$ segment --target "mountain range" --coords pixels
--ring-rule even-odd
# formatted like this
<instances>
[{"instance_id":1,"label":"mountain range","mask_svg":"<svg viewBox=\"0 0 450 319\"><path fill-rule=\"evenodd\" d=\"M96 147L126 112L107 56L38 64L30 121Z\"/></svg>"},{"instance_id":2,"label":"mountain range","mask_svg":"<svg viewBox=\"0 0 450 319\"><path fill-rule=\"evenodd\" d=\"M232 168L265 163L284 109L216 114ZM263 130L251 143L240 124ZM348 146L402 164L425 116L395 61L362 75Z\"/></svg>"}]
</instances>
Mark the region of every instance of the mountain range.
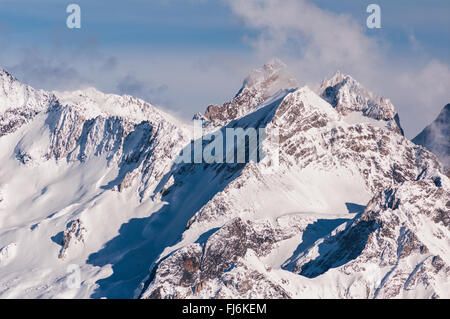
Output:
<instances>
[{"instance_id":1,"label":"mountain range","mask_svg":"<svg viewBox=\"0 0 450 319\"><path fill-rule=\"evenodd\" d=\"M389 99L375 95L350 76L337 72L316 91L298 84L283 62L274 60L249 74L236 96L222 105L209 105L204 113L196 113L193 119L201 121L205 136L231 129L261 128L267 136L257 145L266 155L257 161L200 163L180 162L175 159L198 139L191 126L138 98L103 93L93 88L69 92L45 92L23 84L6 71L0 68L0 292L0 298L450 298L450 184L448 170L448 104L437 119L412 141L405 137L397 111ZM77 288L66 284L73 276L73 269L78 270L80 282ZM213 142L202 138L203 149Z\"/></svg>"}]
</instances>

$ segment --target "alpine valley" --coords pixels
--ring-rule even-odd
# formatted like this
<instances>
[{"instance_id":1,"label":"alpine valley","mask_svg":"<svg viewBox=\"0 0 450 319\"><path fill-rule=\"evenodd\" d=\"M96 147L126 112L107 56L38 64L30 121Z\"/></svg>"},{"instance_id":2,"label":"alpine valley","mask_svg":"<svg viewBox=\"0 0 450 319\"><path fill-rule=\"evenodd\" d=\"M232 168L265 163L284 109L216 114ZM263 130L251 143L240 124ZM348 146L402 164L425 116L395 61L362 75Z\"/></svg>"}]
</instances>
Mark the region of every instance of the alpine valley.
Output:
<instances>
[{"instance_id":1,"label":"alpine valley","mask_svg":"<svg viewBox=\"0 0 450 319\"><path fill-rule=\"evenodd\" d=\"M25 85L5 70L0 71L0 298L450 298L450 239L449 106L413 142L404 137L398 113L389 99L375 95L349 75L338 72L315 90L299 85L282 61L274 60L249 74L235 97L222 105L209 105L203 114L195 114L194 119L201 120L205 136L231 128L262 128L268 136L257 145L266 152L257 162L233 163L184 163L176 160L183 150L195 141L192 123L185 123L138 98L103 93L93 88L71 92L48 92ZM80 285L69 285L76 274ZM207 147L210 140L205 138L202 147Z\"/></svg>"}]
</instances>

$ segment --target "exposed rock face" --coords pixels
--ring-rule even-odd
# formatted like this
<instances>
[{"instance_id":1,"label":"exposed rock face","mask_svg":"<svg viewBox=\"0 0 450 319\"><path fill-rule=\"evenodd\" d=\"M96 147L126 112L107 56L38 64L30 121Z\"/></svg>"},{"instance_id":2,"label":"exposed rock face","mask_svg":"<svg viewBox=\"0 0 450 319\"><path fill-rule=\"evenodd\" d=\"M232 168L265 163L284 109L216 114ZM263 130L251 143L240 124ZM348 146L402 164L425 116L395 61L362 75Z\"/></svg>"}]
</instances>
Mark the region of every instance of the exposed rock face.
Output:
<instances>
[{"instance_id":1,"label":"exposed rock face","mask_svg":"<svg viewBox=\"0 0 450 319\"><path fill-rule=\"evenodd\" d=\"M356 218L343 229L330 236L317 244L298 260L295 270L308 277L316 277L334 268L348 276L356 272L366 273L370 271L375 273L369 278L363 276L354 286L348 287L348 296L352 297L352 291L365 286L369 298L392 298L401 296L413 290L426 289L429 297L440 297L437 280L448 277L450 273L449 246L450 226L448 222L450 205L450 190L448 180L445 181L445 185L437 186L435 180L423 180L406 182L400 186L380 193L371 200L362 215Z\"/></svg>"},{"instance_id":2,"label":"exposed rock face","mask_svg":"<svg viewBox=\"0 0 450 319\"><path fill-rule=\"evenodd\" d=\"M353 112L360 112L362 115L376 120L385 121L387 127L394 131L403 135L403 131L400 125L399 117L393 105L390 100L380 96L376 96L361 85L350 76L338 72L329 80L325 80L322 84L319 90L319 94L337 110L340 114L347 115Z\"/></svg>"},{"instance_id":3,"label":"exposed rock face","mask_svg":"<svg viewBox=\"0 0 450 319\"><path fill-rule=\"evenodd\" d=\"M367 123L355 124L348 124L344 121L325 103L310 90L303 88L287 96L276 110L273 121L268 127L268 131L278 128L280 133L280 149L283 154L280 158L282 162L304 168L309 166L320 167L324 170L342 166L359 173L365 180L369 189L374 192L384 189L393 184L400 184L407 180L414 180L424 171L438 170L441 166L434 155L428 152L424 152L399 134L391 134L388 130L373 126Z\"/></svg>"},{"instance_id":4,"label":"exposed rock face","mask_svg":"<svg viewBox=\"0 0 450 319\"><path fill-rule=\"evenodd\" d=\"M247 298L258 291L274 298L288 298L289 294L284 289L270 281L264 274L245 265L245 257L249 255L261 257L265 256L272 250L275 243L293 237L297 232L302 230L301 224L296 224L286 228L272 226L268 221L255 223L235 218L211 235L205 242L195 243L176 251L161 262L154 271L154 276L149 279L150 284L142 297L147 298L183 298L209 295L216 298L225 297L230 293L223 291L232 289L237 293L234 297ZM233 268L239 268L239 272L233 272Z\"/></svg>"},{"instance_id":5,"label":"exposed rock face","mask_svg":"<svg viewBox=\"0 0 450 319\"><path fill-rule=\"evenodd\" d=\"M29 86L23 84L6 71L0 68L0 137L9 133L12 133L24 124L29 122L39 113L45 110L48 106L54 100L54 96L50 93L40 90L36 90Z\"/></svg>"},{"instance_id":6,"label":"exposed rock face","mask_svg":"<svg viewBox=\"0 0 450 319\"><path fill-rule=\"evenodd\" d=\"M406 182L398 187L381 192L370 201L364 212L314 244L291 260L285 267L303 277L302 285L315 285L314 278L327 280L328 290L315 292L322 297L363 298L389 298L413 296L415 291L425 291L430 298L437 298L446 291L440 289L439 281L449 277L450 272L448 240L450 236L449 214L450 202L449 181L445 180L445 185L437 183L437 178L446 178L441 176L433 179ZM198 242L180 249L161 261L153 271L142 298L247 298L264 296L268 298L294 298L288 279L278 271L272 277L272 270L263 262L264 258L279 249L281 243L306 230L301 217L285 217L274 226L267 222L242 221L239 217L228 223L214 233L204 242ZM295 297L308 297L311 291L296 292Z\"/></svg>"},{"instance_id":7,"label":"exposed rock face","mask_svg":"<svg viewBox=\"0 0 450 319\"><path fill-rule=\"evenodd\" d=\"M62 297L66 292L60 283L65 273L54 244L48 238L49 234L63 235L59 257L81 265L87 277L78 297L143 298L386 298L396 297L421 298L450 297L449 266L449 178L442 173L441 164L434 154L403 137L393 106L388 100L375 97L350 77L339 75L322 87L322 97L306 87L301 88L288 76L282 63L275 61L252 73L234 99L221 107L213 107L204 115L196 114L212 130L263 128L267 136L256 144L261 155L256 162L232 163L179 163L175 161L183 148L194 143L189 128L140 99L101 93L95 89L49 94L48 104L29 97L26 103L11 93L18 82L8 89L8 109L22 110L25 103L34 115L19 121L2 137L0 181L5 198L0 204L0 237L2 247L19 238L17 254L12 263L0 268L0 296L23 296L16 288L36 280L16 267L17 260L38 270L56 267L38 289L32 288L27 296ZM44 261L26 255L37 246L47 248L56 260ZM3 112L2 103L0 116L7 116L6 122L13 121L16 115ZM202 148L210 147L211 139L204 139ZM3 81L15 82L6 74ZM16 183L19 177L30 184ZM27 95L31 88L17 95ZM109 275L98 280L100 273Z\"/></svg>"},{"instance_id":8,"label":"exposed rock face","mask_svg":"<svg viewBox=\"0 0 450 319\"><path fill-rule=\"evenodd\" d=\"M272 108L273 116L266 126L266 130L269 136L275 133L279 134L279 154L280 166L276 170L276 174L282 176L294 170L311 168L323 171L329 171L340 168L348 169L353 175L361 177L372 194L407 180L415 180L420 174L425 175L440 168L440 164L432 153L423 150L399 134L393 134L386 129L375 127L367 123L357 124L349 124L341 120L340 115L333 110L329 105L308 88L303 88L287 95L276 107L270 106L266 108ZM241 177L230 182L223 192L218 194L197 212L189 223L196 221L212 221L225 216L232 218L236 216L233 212L248 206L240 202L227 200L234 188L244 192L247 184L258 183L265 183L258 168L247 164L240 173ZM249 118L245 117L235 123L236 126L245 126ZM263 122L262 118L254 119L255 123ZM265 141L268 145L266 149L271 149L269 141ZM267 114L261 111L263 118ZM260 162L260 166L267 165Z\"/></svg>"},{"instance_id":9,"label":"exposed rock face","mask_svg":"<svg viewBox=\"0 0 450 319\"><path fill-rule=\"evenodd\" d=\"M231 101L226 103L221 106L215 105L208 106L204 115L205 119L221 126L226 124L230 121L243 116L255 110L255 107L261 104L280 90L291 89L298 87L297 81L290 75L286 65L282 62L276 59L259 69L254 70L244 82L241 89ZM194 119L202 119L198 114Z\"/></svg>"},{"instance_id":10,"label":"exposed rock face","mask_svg":"<svg viewBox=\"0 0 450 319\"><path fill-rule=\"evenodd\" d=\"M120 169L119 175L112 188L122 191L133 183L135 178L141 181L140 194L151 194L156 182L170 169L173 160L189 139L189 135L185 129L179 126L177 122L144 101L128 96L121 96L104 94L93 89L84 91L57 93L52 101L42 113L45 118L45 126L50 134L47 148L42 156L35 158L30 150L34 147L33 143L16 146L16 157L24 164L28 164L52 159L70 162L85 162L94 157L105 157L110 165L117 165ZM31 132L25 138L32 141L35 132ZM19 104L18 109L22 109Z\"/></svg>"},{"instance_id":11,"label":"exposed rock face","mask_svg":"<svg viewBox=\"0 0 450 319\"><path fill-rule=\"evenodd\" d=\"M438 156L444 165L446 170L447 170L447 174L450 174L450 104L447 104L442 110L436 119L412 140L415 144L424 146Z\"/></svg>"},{"instance_id":12,"label":"exposed rock face","mask_svg":"<svg viewBox=\"0 0 450 319\"><path fill-rule=\"evenodd\" d=\"M84 244L84 238L86 230L79 218L68 223L67 227L64 231L62 241L62 248L58 257L63 260L66 257L68 250L73 250L76 246Z\"/></svg>"},{"instance_id":13,"label":"exposed rock face","mask_svg":"<svg viewBox=\"0 0 450 319\"><path fill-rule=\"evenodd\" d=\"M280 183L272 175L269 179L261 173L261 167L271 162L247 164L235 179L231 180L222 192L218 193L202 207L187 224L186 237L197 229L220 228L204 243L179 244L171 254L162 256L162 262L156 265L143 290L143 298L171 298L272 297L276 298L312 296L358 298L364 297L381 298L408 296L426 286L428 297L437 297L441 292L438 280L447 272L435 272L432 263L442 265L439 249L432 253L421 233L436 219L447 220L445 197L448 198L448 189L443 188L443 180L448 186L448 178L439 172L441 165L433 154L413 144L396 131L392 132L388 126L379 127L366 122L351 124L344 120L344 115L307 88L302 88L286 95L277 105L259 107L260 118L254 113L232 122L235 127L245 126L251 123L264 123L269 137L278 130L280 137L280 165L275 171ZM347 170L364 181L364 188L375 196L362 214L335 230L324 231L328 236L318 237L315 244L300 244L303 248L289 258L281 270L271 270L265 260L287 241L306 231L310 225L319 222L318 217L311 219L301 214L289 214L282 227L267 224L261 237L252 229L259 228L263 207L270 206L270 200L260 196L239 195L254 193L253 185L262 184L270 191L289 184L289 175L304 168L322 171ZM378 272L376 276L367 271L367 279L356 279L370 258ZM422 214L421 205L427 206L430 199L430 219L419 225L413 219ZM328 286L314 291L304 288L292 289L292 280L300 287L317 284L316 279L321 282L326 281ZM438 247L446 247L449 234L445 232ZM396 215L398 210L405 211L408 217L404 217L411 225ZM377 214L384 217L383 222L371 215L377 205ZM286 272L293 272L299 275L294 281ZM420 259L411 266L410 255ZM417 270L429 279L418 279ZM332 277L336 267L342 274ZM240 220L241 215L249 216L250 220ZM288 232L296 224L297 233ZM387 266L392 268L392 277ZM388 279L394 282L385 285Z\"/></svg>"}]
</instances>

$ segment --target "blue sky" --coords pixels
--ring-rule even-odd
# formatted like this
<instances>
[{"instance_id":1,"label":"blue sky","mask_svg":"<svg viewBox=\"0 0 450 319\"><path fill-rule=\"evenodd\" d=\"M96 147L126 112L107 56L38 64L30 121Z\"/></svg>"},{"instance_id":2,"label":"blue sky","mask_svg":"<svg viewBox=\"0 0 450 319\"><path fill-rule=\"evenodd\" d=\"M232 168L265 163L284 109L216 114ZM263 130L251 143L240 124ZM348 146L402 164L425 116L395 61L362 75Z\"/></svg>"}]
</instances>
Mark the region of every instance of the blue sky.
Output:
<instances>
[{"instance_id":1,"label":"blue sky","mask_svg":"<svg viewBox=\"0 0 450 319\"><path fill-rule=\"evenodd\" d=\"M350 74L375 92L391 98L398 109L408 135L412 136L435 117L444 104L449 102L450 55L450 1L444 0L357 0L299 0L171 0L131 0L127 1L81 0L76 1L48 0L0 0L0 39L2 43L0 65L10 70L21 80L37 87L62 90L93 86L107 92L135 94L188 119L193 112L202 111L210 103L220 104L232 97L247 73L274 57L279 57L289 65L300 83L312 86L339 69ZM382 29L370 30L365 26L366 8L369 3L378 3L382 10ZM78 30L67 29L65 22L67 17L66 8L69 3L78 3L82 11L82 28ZM342 34L342 44L330 42L326 34L328 30ZM311 15L317 17L306 24ZM336 57L328 54L336 51Z\"/></svg>"}]
</instances>

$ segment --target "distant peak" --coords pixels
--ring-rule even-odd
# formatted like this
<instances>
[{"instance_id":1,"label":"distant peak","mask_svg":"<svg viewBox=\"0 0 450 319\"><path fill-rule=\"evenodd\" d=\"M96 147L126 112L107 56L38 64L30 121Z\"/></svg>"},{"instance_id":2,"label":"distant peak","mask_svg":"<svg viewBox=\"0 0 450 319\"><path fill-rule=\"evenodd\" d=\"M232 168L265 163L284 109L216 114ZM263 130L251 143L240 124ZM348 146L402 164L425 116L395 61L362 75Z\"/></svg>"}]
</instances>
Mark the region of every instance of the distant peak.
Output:
<instances>
[{"instance_id":1,"label":"distant peak","mask_svg":"<svg viewBox=\"0 0 450 319\"><path fill-rule=\"evenodd\" d=\"M337 70L334 75L333 75L331 79L334 79L338 81L342 81L344 79L348 77L352 77L349 75L344 73L339 70Z\"/></svg>"},{"instance_id":2,"label":"distant peak","mask_svg":"<svg viewBox=\"0 0 450 319\"><path fill-rule=\"evenodd\" d=\"M243 86L239 93L245 89L261 91L266 98L271 96L281 89L290 89L299 87L298 83L288 69L287 65L279 59L274 58L260 68L254 69L244 81Z\"/></svg>"},{"instance_id":3,"label":"distant peak","mask_svg":"<svg viewBox=\"0 0 450 319\"><path fill-rule=\"evenodd\" d=\"M337 82L341 82L347 75L342 73L340 70L337 70L333 76L332 76L330 80L333 80Z\"/></svg>"},{"instance_id":4,"label":"distant peak","mask_svg":"<svg viewBox=\"0 0 450 319\"><path fill-rule=\"evenodd\" d=\"M245 115L253 111L258 106L279 92L298 88L299 84L289 71L287 65L280 60L276 58L270 61L259 68L252 71L249 76L245 79L241 88L230 102L226 102L222 106L214 105L209 105L203 117L212 122L218 121L222 124Z\"/></svg>"},{"instance_id":5,"label":"distant peak","mask_svg":"<svg viewBox=\"0 0 450 319\"><path fill-rule=\"evenodd\" d=\"M450 104L446 104L448 105L445 105L438 115L434 122L439 123L441 123L447 126L449 126L450 120Z\"/></svg>"},{"instance_id":6,"label":"distant peak","mask_svg":"<svg viewBox=\"0 0 450 319\"><path fill-rule=\"evenodd\" d=\"M403 131L401 127L399 118L394 106L389 99L374 94L349 75L344 74L338 70L329 80L325 79L322 84L319 90L319 95L328 102L340 113L345 116L353 112L361 112L364 116L378 120L388 121L388 127L393 130L403 135Z\"/></svg>"},{"instance_id":7,"label":"distant peak","mask_svg":"<svg viewBox=\"0 0 450 319\"><path fill-rule=\"evenodd\" d=\"M446 104L441 111L435 120L430 124L423 130L412 140L415 144L424 146L438 156L440 160L444 165L444 170L450 175L450 142L448 137L450 133L450 104Z\"/></svg>"},{"instance_id":8,"label":"distant peak","mask_svg":"<svg viewBox=\"0 0 450 319\"><path fill-rule=\"evenodd\" d=\"M327 88L328 87L333 87L339 84L343 84L346 82L352 82L355 84L361 85L349 75L345 74L338 70L334 74L329 80L326 77L322 83L320 90L321 92Z\"/></svg>"},{"instance_id":9,"label":"distant peak","mask_svg":"<svg viewBox=\"0 0 450 319\"><path fill-rule=\"evenodd\" d=\"M263 65L263 69L268 70L279 70L286 69L287 67L287 66L284 62L277 58L275 58Z\"/></svg>"},{"instance_id":10,"label":"distant peak","mask_svg":"<svg viewBox=\"0 0 450 319\"><path fill-rule=\"evenodd\" d=\"M6 70L1 67L0 68L0 76L2 77L6 77L12 80L17 81L17 79L10 73Z\"/></svg>"}]
</instances>

